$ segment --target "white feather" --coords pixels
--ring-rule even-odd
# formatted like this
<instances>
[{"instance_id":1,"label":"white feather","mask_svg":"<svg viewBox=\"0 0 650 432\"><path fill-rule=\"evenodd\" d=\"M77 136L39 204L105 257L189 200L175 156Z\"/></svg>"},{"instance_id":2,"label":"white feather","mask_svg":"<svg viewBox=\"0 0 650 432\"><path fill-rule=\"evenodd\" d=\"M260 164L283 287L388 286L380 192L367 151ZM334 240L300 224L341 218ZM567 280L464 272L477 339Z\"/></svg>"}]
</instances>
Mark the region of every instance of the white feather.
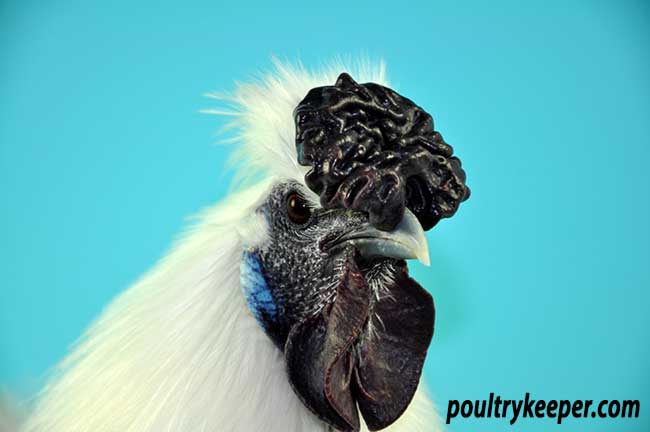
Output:
<instances>
[{"instance_id":1,"label":"white feather","mask_svg":"<svg viewBox=\"0 0 650 432\"><path fill-rule=\"evenodd\" d=\"M357 80L386 83L383 66L348 68L338 65L319 75L309 73L304 68L284 66L276 61L276 71L254 84L240 84L232 95L225 98L232 106L239 143L238 158L245 161L242 179L263 175L264 180L232 195L223 202L203 212L198 222L154 268L113 302L86 333L46 387L24 428L24 432L129 431L326 431L327 427L313 416L298 400L287 381L282 355L260 328L246 304L239 284L239 262L243 248L265 240L266 226L254 211L274 183L286 177L302 182L305 168L297 165L292 111L310 88L333 83L340 72L349 71ZM439 419L427 396L419 390L408 410L388 431L440 431Z\"/></svg>"}]
</instances>

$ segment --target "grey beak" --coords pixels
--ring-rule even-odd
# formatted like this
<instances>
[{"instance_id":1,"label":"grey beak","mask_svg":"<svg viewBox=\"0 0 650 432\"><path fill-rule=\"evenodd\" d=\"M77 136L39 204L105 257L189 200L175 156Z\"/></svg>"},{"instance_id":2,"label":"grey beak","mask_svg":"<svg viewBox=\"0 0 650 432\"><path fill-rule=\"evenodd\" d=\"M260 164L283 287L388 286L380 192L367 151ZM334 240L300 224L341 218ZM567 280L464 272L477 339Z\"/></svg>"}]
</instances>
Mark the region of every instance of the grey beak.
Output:
<instances>
[{"instance_id":1,"label":"grey beak","mask_svg":"<svg viewBox=\"0 0 650 432\"><path fill-rule=\"evenodd\" d=\"M403 218L393 231L381 231L369 225L364 226L360 229L345 234L339 241L352 244L363 256L372 257L380 256L401 259L416 259L428 267L430 262L427 242L424 231L418 220L410 210L406 209Z\"/></svg>"}]
</instances>

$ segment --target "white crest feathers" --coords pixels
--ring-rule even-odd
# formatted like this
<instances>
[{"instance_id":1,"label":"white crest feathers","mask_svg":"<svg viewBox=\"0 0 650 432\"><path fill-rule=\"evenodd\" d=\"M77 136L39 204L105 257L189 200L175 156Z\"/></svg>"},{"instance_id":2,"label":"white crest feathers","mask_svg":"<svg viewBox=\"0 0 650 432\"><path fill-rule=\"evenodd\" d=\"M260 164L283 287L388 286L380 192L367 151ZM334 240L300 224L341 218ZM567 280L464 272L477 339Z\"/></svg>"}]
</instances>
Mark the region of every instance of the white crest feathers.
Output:
<instances>
[{"instance_id":1,"label":"white crest feathers","mask_svg":"<svg viewBox=\"0 0 650 432\"><path fill-rule=\"evenodd\" d=\"M239 134L232 140L238 145L232 157L239 169L239 177L246 179L258 176L275 176L293 178L301 183L308 168L298 165L295 143L295 132L293 111L311 88L334 84L340 72L348 72L360 82L373 82L387 86L384 63L373 64L369 61L363 61L347 66L341 61L334 62L319 73L312 73L300 65L286 65L274 59L275 68L274 73L264 75L251 83L237 83L235 91L230 94L210 93L206 96L219 100L228 106L222 109L207 110L203 112L234 117L227 127L236 129Z\"/></svg>"}]
</instances>

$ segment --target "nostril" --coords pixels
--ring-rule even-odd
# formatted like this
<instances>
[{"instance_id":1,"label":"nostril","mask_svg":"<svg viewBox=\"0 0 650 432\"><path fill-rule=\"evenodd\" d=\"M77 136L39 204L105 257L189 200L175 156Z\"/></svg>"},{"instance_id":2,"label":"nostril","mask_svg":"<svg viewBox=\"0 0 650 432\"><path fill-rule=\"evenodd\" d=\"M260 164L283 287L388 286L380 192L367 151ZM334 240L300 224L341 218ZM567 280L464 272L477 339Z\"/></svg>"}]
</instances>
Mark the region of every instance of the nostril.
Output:
<instances>
[{"instance_id":1,"label":"nostril","mask_svg":"<svg viewBox=\"0 0 650 432\"><path fill-rule=\"evenodd\" d=\"M344 195L343 199L343 203L344 207L348 208L352 207L355 200L359 195L366 187L370 183L370 179L364 175L365 176L356 177L350 185Z\"/></svg>"},{"instance_id":2,"label":"nostril","mask_svg":"<svg viewBox=\"0 0 650 432\"><path fill-rule=\"evenodd\" d=\"M378 197L381 202L385 202L388 198L391 193L399 184L399 179L395 175L391 173L383 176L382 178L381 185L377 193Z\"/></svg>"}]
</instances>

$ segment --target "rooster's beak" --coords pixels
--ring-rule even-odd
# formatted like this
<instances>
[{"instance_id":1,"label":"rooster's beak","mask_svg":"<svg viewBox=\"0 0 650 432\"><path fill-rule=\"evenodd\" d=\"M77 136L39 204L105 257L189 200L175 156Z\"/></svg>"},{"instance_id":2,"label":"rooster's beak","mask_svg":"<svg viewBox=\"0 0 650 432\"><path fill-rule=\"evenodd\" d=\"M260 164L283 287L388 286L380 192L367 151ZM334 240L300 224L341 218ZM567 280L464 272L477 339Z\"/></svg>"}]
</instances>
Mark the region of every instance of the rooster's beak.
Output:
<instances>
[{"instance_id":1,"label":"rooster's beak","mask_svg":"<svg viewBox=\"0 0 650 432\"><path fill-rule=\"evenodd\" d=\"M410 210L406 209L401 222L391 231L382 231L368 224L345 234L338 239L337 244L349 244L353 246L365 257L384 257L400 259L415 259L428 266L430 262L428 247L424 231L418 220Z\"/></svg>"}]
</instances>

